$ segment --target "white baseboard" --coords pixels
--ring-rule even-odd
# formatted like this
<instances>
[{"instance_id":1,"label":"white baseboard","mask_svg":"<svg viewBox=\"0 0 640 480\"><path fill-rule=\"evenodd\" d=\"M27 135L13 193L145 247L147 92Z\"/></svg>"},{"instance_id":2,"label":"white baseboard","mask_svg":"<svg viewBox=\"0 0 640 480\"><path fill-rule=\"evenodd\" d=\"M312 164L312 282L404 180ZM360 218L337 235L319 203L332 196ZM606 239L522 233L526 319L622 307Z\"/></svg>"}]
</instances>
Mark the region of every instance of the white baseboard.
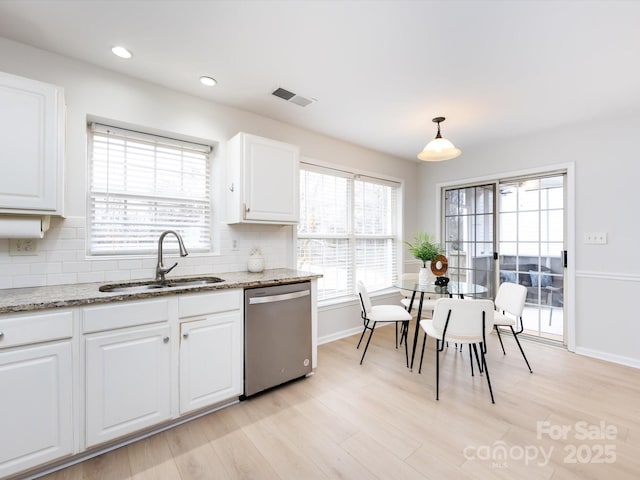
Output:
<instances>
[{"instance_id":1,"label":"white baseboard","mask_svg":"<svg viewBox=\"0 0 640 480\"><path fill-rule=\"evenodd\" d=\"M334 333L318 338L318 345L320 345L342 339L362 332L363 326L359 326L354 328L353 328Z\"/></svg>"},{"instance_id":2,"label":"white baseboard","mask_svg":"<svg viewBox=\"0 0 640 480\"><path fill-rule=\"evenodd\" d=\"M612 354L596 350L588 349L589 348L576 347L575 352L577 354L599 359L619 364L636 368L640 368L640 360L633 358Z\"/></svg>"}]
</instances>

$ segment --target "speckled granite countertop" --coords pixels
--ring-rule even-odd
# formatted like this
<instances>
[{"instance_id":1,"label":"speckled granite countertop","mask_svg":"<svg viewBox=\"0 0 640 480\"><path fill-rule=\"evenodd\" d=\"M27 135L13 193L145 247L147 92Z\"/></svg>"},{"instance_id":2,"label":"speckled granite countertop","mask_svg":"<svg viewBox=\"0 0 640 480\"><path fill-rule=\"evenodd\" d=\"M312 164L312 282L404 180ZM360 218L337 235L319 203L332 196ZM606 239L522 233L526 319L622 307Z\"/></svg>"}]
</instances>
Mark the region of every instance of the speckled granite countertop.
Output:
<instances>
[{"instance_id":1,"label":"speckled granite countertop","mask_svg":"<svg viewBox=\"0 0 640 480\"><path fill-rule=\"evenodd\" d=\"M170 295L235 288L246 288L284 284L297 282L319 278L321 275L290 269L269 269L260 273L240 272L217 273L210 275L222 278L223 282L213 284L193 286L179 286L133 293L113 292L100 292L98 288L108 282L7 289L0 290L0 314L5 313L32 311L44 309L76 306L129 300Z\"/></svg>"}]
</instances>

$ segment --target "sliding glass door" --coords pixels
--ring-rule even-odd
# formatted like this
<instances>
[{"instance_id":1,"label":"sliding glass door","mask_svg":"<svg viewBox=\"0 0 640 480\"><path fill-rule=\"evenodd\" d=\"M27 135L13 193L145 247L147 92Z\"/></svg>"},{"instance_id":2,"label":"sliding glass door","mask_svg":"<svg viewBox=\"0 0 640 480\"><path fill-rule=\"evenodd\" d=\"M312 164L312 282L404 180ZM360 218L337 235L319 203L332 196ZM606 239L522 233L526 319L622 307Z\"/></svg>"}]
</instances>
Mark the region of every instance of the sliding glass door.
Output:
<instances>
[{"instance_id":1,"label":"sliding glass door","mask_svg":"<svg viewBox=\"0 0 640 480\"><path fill-rule=\"evenodd\" d=\"M565 232L565 172L525 178L498 180L492 183L443 188L443 241L449 263L448 275L452 281L466 281L485 286L488 297L494 298L499 284L508 281L526 286L527 293L523 322L527 335L564 342Z\"/></svg>"},{"instance_id":2,"label":"sliding glass door","mask_svg":"<svg viewBox=\"0 0 640 480\"><path fill-rule=\"evenodd\" d=\"M533 335L559 341L564 341L564 304L565 234L564 194L565 174L559 174L550 176L504 181L500 182L498 207L499 213L499 248L500 282L510 281L527 286L527 295L523 321L526 332Z\"/></svg>"}]
</instances>

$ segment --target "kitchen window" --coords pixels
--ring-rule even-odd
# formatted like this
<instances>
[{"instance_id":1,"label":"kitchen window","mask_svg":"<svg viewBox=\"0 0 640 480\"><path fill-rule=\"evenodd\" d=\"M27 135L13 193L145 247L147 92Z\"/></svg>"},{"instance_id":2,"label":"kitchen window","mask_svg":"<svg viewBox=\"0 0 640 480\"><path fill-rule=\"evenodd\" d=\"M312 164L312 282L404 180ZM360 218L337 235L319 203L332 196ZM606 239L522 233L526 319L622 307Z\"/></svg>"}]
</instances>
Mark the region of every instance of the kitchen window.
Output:
<instances>
[{"instance_id":1,"label":"kitchen window","mask_svg":"<svg viewBox=\"0 0 640 480\"><path fill-rule=\"evenodd\" d=\"M211 237L210 146L183 141L100 124L91 124L88 131L90 157L88 223L88 254L93 255L125 255L148 254L156 252L159 235L166 230L174 230L180 233L190 252L211 252ZM172 237L166 237L169 250Z\"/></svg>"},{"instance_id":2,"label":"kitchen window","mask_svg":"<svg viewBox=\"0 0 640 480\"><path fill-rule=\"evenodd\" d=\"M300 222L298 226L297 267L301 270L323 274L318 283L319 300L329 300L355 295L355 283L359 280L366 284L370 291L381 290L392 285L397 276L399 200L400 184L396 182L303 163L300 172Z\"/></svg>"}]
</instances>

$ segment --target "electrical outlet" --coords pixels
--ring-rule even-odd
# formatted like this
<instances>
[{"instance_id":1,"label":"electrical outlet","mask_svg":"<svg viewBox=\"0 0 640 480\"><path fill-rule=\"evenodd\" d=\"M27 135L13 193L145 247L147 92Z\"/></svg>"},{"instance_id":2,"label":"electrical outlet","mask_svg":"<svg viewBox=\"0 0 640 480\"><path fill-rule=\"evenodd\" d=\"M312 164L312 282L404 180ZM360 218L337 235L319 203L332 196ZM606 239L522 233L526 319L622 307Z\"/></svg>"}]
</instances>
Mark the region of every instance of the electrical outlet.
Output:
<instances>
[{"instance_id":1,"label":"electrical outlet","mask_svg":"<svg viewBox=\"0 0 640 480\"><path fill-rule=\"evenodd\" d=\"M608 243L608 237L606 232L589 232L584 234L584 244L604 245Z\"/></svg>"},{"instance_id":2,"label":"electrical outlet","mask_svg":"<svg viewBox=\"0 0 640 480\"><path fill-rule=\"evenodd\" d=\"M38 244L37 239L11 239L10 242L9 254L13 256L33 256L38 255Z\"/></svg>"},{"instance_id":3,"label":"electrical outlet","mask_svg":"<svg viewBox=\"0 0 640 480\"><path fill-rule=\"evenodd\" d=\"M232 239L232 245L231 250L233 251L237 251L238 249L238 243L237 239Z\"/></svg>"}]
</instances>

